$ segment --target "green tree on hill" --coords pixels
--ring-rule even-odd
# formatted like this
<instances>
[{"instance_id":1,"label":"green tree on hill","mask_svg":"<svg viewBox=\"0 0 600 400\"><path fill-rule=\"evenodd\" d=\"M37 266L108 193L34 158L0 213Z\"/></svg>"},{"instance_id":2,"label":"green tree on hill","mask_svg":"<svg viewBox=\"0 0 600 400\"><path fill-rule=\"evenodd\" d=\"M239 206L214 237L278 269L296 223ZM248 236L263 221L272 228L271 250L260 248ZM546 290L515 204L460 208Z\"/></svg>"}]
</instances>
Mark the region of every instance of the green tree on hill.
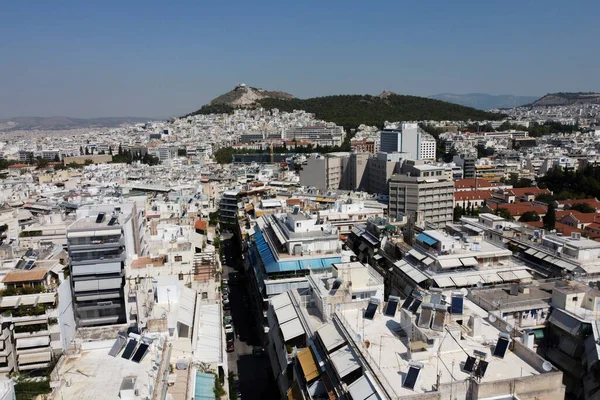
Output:
<instances>
[{"instance_id":1,"label":"green tree on hill","mask_svg":"<svg viewBox=\"0 0 600 400\"><path fill-rule=\"evenodd\" d=\"M545 214L542 220L543 220L544 229L548 231L551 231L555 229L556 219L556 215L554 205L551 203L548 208L546 215Z\"/></svg>"}]
</instances>

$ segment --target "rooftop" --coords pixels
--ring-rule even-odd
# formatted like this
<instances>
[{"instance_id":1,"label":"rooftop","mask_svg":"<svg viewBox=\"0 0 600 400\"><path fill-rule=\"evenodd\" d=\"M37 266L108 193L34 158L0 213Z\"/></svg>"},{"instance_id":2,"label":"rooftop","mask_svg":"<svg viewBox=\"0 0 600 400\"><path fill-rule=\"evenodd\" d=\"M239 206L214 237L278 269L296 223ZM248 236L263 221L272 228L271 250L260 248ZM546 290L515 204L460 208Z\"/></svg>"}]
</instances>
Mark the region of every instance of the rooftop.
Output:
<instances>
[{"instance_id":1,"label":"rooftop","mask_svg":"<svg viewBox=\"0 0 600 400\"><path fill-rule=\"evenodd\" d=\"M492 348L496 343L500 331L486 321L482 321L480 337L469 337L465 340L461 340L461 330L455 322L457 328L441 333L441 352L412 352L412 359L409 355L406 338L399 337L400 323L400 316L390 317L383 315L380 306L372 320L363 318L361 309L346 309L341 312L343 323L353 338L360 334L362 342L358 344L362 352L368 353L370 364L375 366L375 372L384 384L395 392L395 396L408 396L417 393L430 392L436 384L439 371L441 385L467 380L471 376L461 368L468 355L473 356L475 350L486 353L489 364L482 382L486 382L537 375L542 372L509 350L503 359L492 356ZM409 363L416 359L424 365L414 390L401 387L409 367ZM363 345L364 341L369 341L369 348ZM462 348L454 345L459 341ZM452 335L454 339L447 337Z\"/></svg>"},{"instance_id":2,"label":"rooftop","mask_svg":"<svg viewBox=\"0 0 600 400\"><path fill-rule=\"evenodd\" d=\"M106 214L104 218L101 222L96 222L98 215L86 216L79 219L71 224L68 228L69 231L78 230L100 229L104 229L111 228L120 229L119 225L119 221L118 217L111 225L109 225L112 220L111 214Z\"/></svg>"},{"instance_id":3,"label":"rooftop","mask_svg":"<svg viewBox=\"0 0 600 400\"><path fill-rule=\"evenodd\" d=\"M119 398L119 391L125 377L132 377L136 379L134 387L138 389L140 398L151 397L148 390L149 374L153 371L152 366L155 355L149 353L138 363L123 358L119 356L113 357L108 354L111 347L83 352L80 357L68 358L58 373L63 379L69 381L70 385L62 384L61 393L64 398L86 400L84 399L95 400L101 398Z\"/></svg>"}]
</instances>

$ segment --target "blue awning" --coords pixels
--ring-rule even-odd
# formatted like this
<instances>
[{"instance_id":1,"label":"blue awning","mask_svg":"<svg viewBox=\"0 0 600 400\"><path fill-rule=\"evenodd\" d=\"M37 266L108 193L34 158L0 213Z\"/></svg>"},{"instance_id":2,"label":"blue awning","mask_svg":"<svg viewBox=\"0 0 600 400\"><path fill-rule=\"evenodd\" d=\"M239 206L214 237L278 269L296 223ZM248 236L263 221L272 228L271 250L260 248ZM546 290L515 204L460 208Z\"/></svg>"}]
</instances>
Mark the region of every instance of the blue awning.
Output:
<instances>
[{"instance_id":1,"label":"blue awning","mask_svg":"<svg viewBox=\"0 0 600 400\"><path fill-rule=\"evenodd\" d=\"M420 233L417 237L416 239L430 246L432 246L439 241L429 236L424 233Z\"/></svg>"}]
</instances>

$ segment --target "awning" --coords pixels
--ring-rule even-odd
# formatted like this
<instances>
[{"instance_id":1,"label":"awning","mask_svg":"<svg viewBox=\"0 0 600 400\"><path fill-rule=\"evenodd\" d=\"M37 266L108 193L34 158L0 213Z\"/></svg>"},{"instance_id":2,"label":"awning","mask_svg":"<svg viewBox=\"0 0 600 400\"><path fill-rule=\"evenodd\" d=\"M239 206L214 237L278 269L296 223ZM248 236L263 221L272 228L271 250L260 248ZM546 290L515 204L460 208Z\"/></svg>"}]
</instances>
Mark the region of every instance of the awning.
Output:
<instances>
[{"instance_id":1,"label":"awning","mask_svg":"<svg viewBox=\"0 0 600 400\"><path fill-rule=\"evenodd\" d=\"M421 272L420 271L409 264L405 263L399 267L402 272L403 272L410 278L418 284L428 279L428 277Z\"/></svg>"},{"instance_id":2,"label":"awning","mask_svg":"<svg viewBox=\"0 0 600 400\"><path fill-rule=\"evenodd\" d=\"M427 257L423 254L414 249L412 249L407 253L410 255L420 261Z\"/></svg>"},{"instance_id":3,"label":"awning","mask_svg":"<svg viewBox=\"0 0 600 400\"><path fill-rule=\"evenodd\" d=\"M455 285L452 279L449 278L451 277L436 277L435 279L434 277L434 281L438 287L442 288L451 287L455 286Z\"/></svg>"},{"instance_id":4,"label":"awning","mask_svg":"<svg viewBox=\"0 0 600 400\"><path fill-rule=\"evenodd\" d=\"M512 281L520 279L512 272L510 271L505 271L503 272L499 272L498 275L505 281Z\"/></svg>"},{"instance_id":5,"label":"awning","mask_svg":"<svg viewBox=\"0 0 600 400\"><path fill-rule=\"evenodd\" d=\"M573 335L577 334L581 327L581 322L574 318L568 315L559 309L554 309L551 314L548 320L550 323L567 332Z\"/></svg>"},{"instance_id":6,"label":"awning","mask_svg":"<svg viewBox=\"0 0 600 400\"><path fill-rule=\"evenodd\" d=\"M426 258L422 260L423 264L425 264L427 266L431 265L435 260L429 257L426 257Z\"/></svg>"},{"instance_id":7,"label":"awning","mask_svg":"<svg viewBox=\"0 0 600 400\"><path fill-rule=\"evenodd\" d=\"M470 284L466 277L464 276L455 276L451 277L452 280L455 284L455 286L460 287L469 286Z\"/></svg>"},{"instance_id":8,"label":"awning","mask_svg":"<svg viewBox=\"0 0 600 400\"><path fill-rule=\"evenodd\" d=\"M439 241L423 233L420 233L417 237L416 239L430 246L432 246Z\"/></svg>"},{"instance_id":9,"label":"awning","mask_svg":"<svg viewBox=\"0 0 600 400\"><path fill-rule=\"evenodd\" d=\"M472 257L468 257L466 258L461 258L460 261L464 266L474 266L478 265L478 262L476 258Z\"/></svg>"},{"instance_id":10,"label":"awning","mask_svg":"<svg viewBox=\"0 0 600 400\"><path fill-rule=\"evenodd\" d=\"M478 283L483 281L482 277L479 275L467 275L466 278L470 285L474 286Z\"/></svg>"},{"instance_id":11,"label":"awning","mask_svg":"<svg viewBox=\"0 0 600 400\"><path fill-rule=\"evenodd\" d=\"M284 338L284 341L287 341L303 334L306 334L299 319L296 318L280 325L280 328Z\"/></svg>"},{"instance_id":12,"label":"awning","mask_svg":"<svg viewBox=\"0 0 600 400\"><path fill-rule=\"evenodd\" d=\"M512 271L517 277L518 278L522 280L531 279L532 277L530 273L525 270L515 270L513 271Z\"/></svg>"},{"instance_id":13,"label":"awning","mask_svg":"<svg viewBox=\"0 0 600 400\"><path fill-rule=\"evenodd\" d=\"M17 343L16 345L17 349L21 348L38 347L43 346L47 346L50 344L50 340L49 336L39 336L41 337L25 338L21 338L17 339Z\"/></svg>"},{"instance_id":14,"label":"awning","mask_svg":"<svg viewBox=\"0 0 600 400\"><path fill-rule=\"evenodd\" d=\"M319 370L316 364L313 356L310 347L308 347L298 351L297 356L300 363L303 373L307 382L311 381L319 376Z\"/></svg>"},{"instance_id":15,"label":"awning","mask_svg":"<svg viewBox=\"0 0 600 400\"><path fill-rule=\"evenodd\" d=\"M442 268L454 268L462 266L462 265L461 261L457 258L453 258L455 259L450 259L438 260L439 263Z\"/></svg>"},{"instance_id":16,"label":"awning","mask_svg":"<svg viewBox=\"0 0 600 400\"><path fill-rule=\"evenodd\" d=\"M495 283L502 282L502 279L495 273L483 273L480 275L485 283Z\"/></svg>"}]
</instances>

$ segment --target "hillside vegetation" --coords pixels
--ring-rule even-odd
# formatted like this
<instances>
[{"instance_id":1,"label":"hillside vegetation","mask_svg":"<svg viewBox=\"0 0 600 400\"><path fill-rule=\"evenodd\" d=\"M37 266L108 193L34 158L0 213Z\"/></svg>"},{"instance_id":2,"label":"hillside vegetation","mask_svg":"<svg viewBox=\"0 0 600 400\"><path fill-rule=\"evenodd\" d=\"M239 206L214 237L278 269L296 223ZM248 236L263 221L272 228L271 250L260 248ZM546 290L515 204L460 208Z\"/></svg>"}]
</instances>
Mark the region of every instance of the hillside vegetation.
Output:
<instances>
[{"instance_id":1,"label":"hillside vegetation","mask_svg":"<svg viewBox=\"0 0 600 400\"><path fill-rule=\"evenodd\" d=\"M505 115L491 113L459 105L422 97L392 94L383 97L367 95L340 95L303 99L292 99L286 100L269 98L261 100L257 104L267 109L277 108L282 111L302 110L315 114L316 118L335 123L348 129L355 128L362 124L383 127L385 122L424 120L501 120Z\"/></svg>"}]
</instances>

